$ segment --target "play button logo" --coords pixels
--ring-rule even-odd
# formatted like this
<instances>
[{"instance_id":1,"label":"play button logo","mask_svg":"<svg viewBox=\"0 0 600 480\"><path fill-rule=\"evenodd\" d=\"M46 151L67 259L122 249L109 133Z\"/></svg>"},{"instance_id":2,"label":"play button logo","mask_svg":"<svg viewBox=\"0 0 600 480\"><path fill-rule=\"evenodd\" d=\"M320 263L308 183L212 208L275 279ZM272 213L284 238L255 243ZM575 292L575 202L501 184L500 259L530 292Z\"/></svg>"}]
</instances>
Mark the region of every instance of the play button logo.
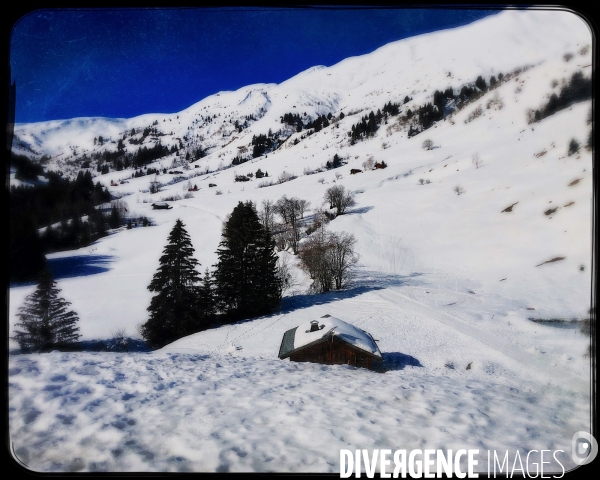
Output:
<instances>
[{"instance_id":1,"label":"play button logo","mask_svg":"<svg viewBox=\"0 0 600 480\"><path fill-rule=\"evenodd\" d=\"M571 456L576 465L584 465L590 463L596 457L598 448L595 438L587 432L579 431L572 437L572 449Z\"/></svg>"}]
</instances>

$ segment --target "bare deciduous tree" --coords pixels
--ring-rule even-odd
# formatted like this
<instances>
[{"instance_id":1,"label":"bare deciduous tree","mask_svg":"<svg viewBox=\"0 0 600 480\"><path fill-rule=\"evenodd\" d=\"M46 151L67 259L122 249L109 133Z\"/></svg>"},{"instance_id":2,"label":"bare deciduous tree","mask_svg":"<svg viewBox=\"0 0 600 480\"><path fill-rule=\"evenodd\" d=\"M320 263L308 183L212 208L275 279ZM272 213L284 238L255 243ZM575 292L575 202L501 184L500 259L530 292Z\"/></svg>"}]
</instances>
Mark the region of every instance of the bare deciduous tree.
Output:
<instances>
[{"instance_id":1,"label":"bare deciduous tree","mask_svg":"<svg viewBox=\"0 0 600 480\"><path fill-rule=\"evenodd\" d=\"M426 149L427 150L431 150L433 147L433 141L429 139L425 139L422 144L422 148Z\"/></svg>"},{"instance_id":2,"label":"bare deciduous tree","mask_svg":"<svg viewBox=\"0 0 600 480\"><path fill-rule=\"evenodd\" d=\"M272 232L274 231L275 224L275 220L274 216L275 212L274 202L270 200L266 199L262 201L261 208L259 212L259 218L263 226L266 229Z\"/></svg>"},{"instance_id":3,"label":"bare deciduous tree","mask_svg":"<svg viewBox=\"0 0 600 480\"><path fill-rule=\"evenodd\" d=\"M327 232L322 230L313 234L302 246L299 253L302 269L306 271L313 281L311 288L314 292L323 293L333 290L339 290L345 287L351 279L352 267L358 262L358 257L354 251L356 240L354 236L345 232Z\"/></svg>"},{"instance_id":4,"label":"bare deciduous tree","mask_svg":"<svg viewBox=\"0 0 600 480\"><path fill-rule=\"evenodd\" d=\"M300 199L295 199L297 204L297 208L300 214L300 218L303 219L305 211L307 210L310 205L310 202L306 200Z\"/></svg>"},{"instance_id":5,"label":"bare deciduous tree","mask_svg":"<svg viewBox=\"0 0 600 480\"><path fill-rule=\"evenodd\" d=\"M350 273L351 269L358 261L358 257L354 251L354 247L356 240L354 236L348 233L342 232L337 233L332 233L328 235L328 261L333 279L334 287L337 291L343 288L349 283L351 277Z\"/></svg>"},{"instance_id":6,"label":"bare deciduous tree","mask_svg":"<svg viewBox=\"0 0 600 480\"><path fill-rule=\"evenodd\" d=\"M481 159L478 153L475 153L472 157L472 162L476 167L478 169L481 163Z\"/></svg>"},{"instance_id":7,"label":"bare deciduous tree","mask_svg":"<svg viewBox=\"0 0 600 480\"><path fill-rule=\"evenodd\" d=\"M303 217L304 213L310 204L310 202L295 197L291 198L287 198L285 195L274 204L274 212L281 216L285 225L287 226L287 236L284 231L284 235L287 244L292 247L294 254L298 253L298 245L300 238L301 228L303 224Z\"/></svg>"},{"instance_id":8,"label":"bare deciduous tree","mask_svg":"<svg viewBox=\"0 0 600 480\"><path fill-rule=\"evenodd\" d=\"M356 203L354 196L351 192L346 190L344 186L340 185L335 186L331 187L325 192L324 200L330 204L330 208L336 208L336 215L341 215L345 213L348 208L355 205Z\"/></svg>"}]
</instances>

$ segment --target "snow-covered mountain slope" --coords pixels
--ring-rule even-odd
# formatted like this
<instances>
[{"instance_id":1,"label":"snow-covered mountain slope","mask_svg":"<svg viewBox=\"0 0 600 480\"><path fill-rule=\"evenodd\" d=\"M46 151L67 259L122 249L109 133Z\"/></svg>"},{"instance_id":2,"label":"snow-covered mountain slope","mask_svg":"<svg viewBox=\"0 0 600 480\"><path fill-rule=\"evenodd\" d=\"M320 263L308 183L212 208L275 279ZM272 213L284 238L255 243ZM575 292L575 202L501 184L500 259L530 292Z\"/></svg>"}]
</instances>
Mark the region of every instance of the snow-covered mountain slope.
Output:
<instances>
[{"instance_id":1,"label":"snow-covered mountain slope","mask_svg":"<svg viewBox=\"0 0 600 480\"><path fill-rule=\"evenodd\" d=\"M253 135L281 128L280 117L287 112L305 114L312 118L322 114L377 109L389 101L399 102L407 95L413 98L415 106L430 100L435 89L456 88L473 81L479 75L486 77L531 65L536 65L569 52L575 52L585 45L591 45L590 31L584 21L572 13L556 11L518 11L514 10L489 17L465 27L414 37L389 44L368 55L347 59L331 67L313 67L280 84L260 84L244 87L234 92L221 92L206 98L179 113L149 114L129 119L84 118L44 122L15 126L15 134L24 153L30 150L62 160L56 164L64 169L68 166L67 159L75 159L85 153L116 149L116 141L133 128L140 131L157 121L156 129L164 134L159 140L167 146L176 145L186 135L190 142L198 139L206 147L215 148L232 142L228 150L218 151L229 154L228 161L235 156L234 146L248 145ZM233 125L237 119L241 124L250 114L257 120L249 130L236 134ZM102 146L94 145L94 139L101 135L108 144ZM138 146L125 143L126 149L137 150ZM153 144L158 139L147 138L147 145ZM214 117L210 123L205 121L207 117Z\"/></svg>"},{"instance_id":2,"label":"snow-covered mountain slope","mask_svg":"<svg viewBox=\"0 0 600 480\"><path fill-rule=\"evenodd\" d=\"M82 250L49 255L50 260L87 274L57 279L63 295L79 314L84 339L109 338L118 328L135 337L137 325L145 321L151 296L147 289L176 218L184 221L202 270L216 263L222 223L239 201L275 201L286 194L310 201L313 209L321 206L326 188L340 184L355 193L357 205L331 222L328 229L353 233L360 258L353 285L343 291L314 296L308 293L309 279L295 266L296 282L275 314L197 333L148 355L58 354L13 358L11 437L25 449L37 442L43 425L63 425L51 413L60 406L86 431L102 469L145 470L338 471L339 448L418 448L426 443L432 448L569 449L572 433L589 428L589 359L583 357L589 340L576 329L560 329L530 320L583 319L591 308L592 153L584 148L568 156L570 139L586 144L591 101L579 102L536 123L528 123L527 110L540 108L577 70L590 77L591 39L589 28L576 15L559 11L508 11L460 28L391 43L368 55L348 59L331 67L314 67L278 85L255 85L211 96L177 114L151 114L131 119L77 119L16 126L16 151L36 158L48 154L47 167L76 175L83 154L116 149L116 142L126 134L125 150L135 152L143 129L154 125L163 135L145 137L145 144L181 145L180 150L147 166L182 169L182 174L160 174L161 193L148 194L150 177L131 178L130 168L94 177L127 203L132 214L149 216L157 226L119 231ZM276 358L284 331L328 313L370 333L377 340L388 370L383 374L336 366L292 365ZM348 134L366 113L411 96L403 111L432 101L434 91L463 86L501 72L506 78L476 100L419 134L408 138L406 126L393 116L369 139L351 144ZM251 139L270 130L286 132L278 150L226 169L243 148L252 151ZM332 113L331 125L309 136L280 122L285 113L310 116ZM87 373L70 374L78 361L117 371L133 369L138 386L115 374L110 392L102 377ZM99 424L117 421L113 413L94 414L94 405L115 404L135 421L105 437ZM68 470L70 463L56 460L49 441L43 454L35 453L37 469ZM308 445L314 432L294 430L322 417L331 421L318 448ZM11 287L9 319L13 329L17 310L34 286ZM191 183L200 187L190 198L173 201L171 210L151 210L151 202L187 193ZM63 444L74 451L84 470L93 469L93 460L76 439ZM125 445L129 434L144 439L123 458L108 453L112 445ZM175 384L183 386L169 414L160 406ZM208 153L184 167L183 152L200 146ZM347 162L342 168L318 172L336 153ZM389 167L349 174L370 158ZM260 169L270 177L239 183L234 178ZM354 381L366 397L357 404L347 399ZM172 439L172 445L149 440L157 430ZM88 390L71 403L62 400L78 388ZM160 409L162 421L146 425L147 416ZM44 391L60 392L43 407ZM150 403L135 400L132 410L125 401L149 395ZM435 416L440 403L455 411ZM295 265L297 259L286 251L278 253ZM226 436L233 422L240 438ZM277 184L285 172L298 178ZM65 377L53 391L54 373ZM406 418L391 429L388 418ZM276 405L281 405L273 415L260 414ZM206 421L188 422L185 412ZM253 391L245 404L239 392ZM169 459L178 455L187 460L181 464ZM286 430L287 418L299 419ZM215 395L204 388L213 381ZM236 398L235 415L228 402ZM435 148L422 148L427 138ZM172 365L186 367L174 374Z\"/></svg>"}]
</instances>

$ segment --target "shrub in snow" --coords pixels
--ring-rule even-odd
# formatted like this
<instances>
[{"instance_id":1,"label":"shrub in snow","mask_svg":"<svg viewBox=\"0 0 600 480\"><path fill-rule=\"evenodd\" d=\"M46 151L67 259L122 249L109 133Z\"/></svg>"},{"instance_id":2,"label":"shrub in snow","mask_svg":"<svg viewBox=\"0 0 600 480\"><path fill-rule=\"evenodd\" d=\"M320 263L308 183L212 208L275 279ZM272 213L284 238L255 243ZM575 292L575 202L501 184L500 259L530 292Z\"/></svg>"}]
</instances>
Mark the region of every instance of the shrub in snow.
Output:
<instances>
[{"instance_id":1,"label":"shrub in snow","mask_svg":"<svg viewBox=\"0 0 600 480\"><path fill-rule=\"evenodd\" d=\"M291 173L284 171L279 175L277 182L279 184L287 182L293 180L297 178L297 176L292 173Z\"/></svg>"},{"instance_id":2,"label":"shrub in snow","mask_svg":"<svg viewBox=\"0 0 600 480\"><path fill-rule=\"evenodd\" d=\"M262 182L261 181L258 185L258 188L262 188L274 185L275 183L271 180L266 180Z\"/></svg>"},{"instance_id":3,"label":"shrub in snow","mask_svg":"<svg viewBox=\"0 0 600 480\"><path fill-rule=\"evenodd\" d=\"M468 123L479 117L483 114L483 108L479 105L469 114L465 123Z\"/></svg>"},{"instance_id":4,"label":"shrub in snow","mask_svg":"<svg viewBox=\"0 0 600 480\"><path fill-rule=\"evenodd\" d=\"M370 170L372 170L374 167L374 159L371 157L362 163L362 166L365 171Z\"/></svg>"},{"instance_id":5,"label":"shrub in snow","mask_svg":"<svg viewBox=\"0 0 600 480\"><path fill-rule=\"evenodd\" d=\"M579 143L576 139L572 138L569 144L568 151L568 155L570 156L578 152L580 148L580 144Z\"/></svg>"},{"instance_id":6,"label":"shrub in snow","mask_svg":"<svg viewBox=\"0 0 600 480\"><path fill-rule=\"evenodd\" d=\"M427 149L425 150L430 150L433 148L433 144L432 140L428 139L425 139L422 144L422 148Z\"/></svg>"},{"instance_id":7,"label":"shrub in snow","mask_svg":"<svg viewBox=\"0 0 600 480\"><path fill-rule=\"evenodd\" d=\"M463 194L465 190L459 185L458 185L454 187L454 192L458 195Z\"/></svg>"}]
</instances>

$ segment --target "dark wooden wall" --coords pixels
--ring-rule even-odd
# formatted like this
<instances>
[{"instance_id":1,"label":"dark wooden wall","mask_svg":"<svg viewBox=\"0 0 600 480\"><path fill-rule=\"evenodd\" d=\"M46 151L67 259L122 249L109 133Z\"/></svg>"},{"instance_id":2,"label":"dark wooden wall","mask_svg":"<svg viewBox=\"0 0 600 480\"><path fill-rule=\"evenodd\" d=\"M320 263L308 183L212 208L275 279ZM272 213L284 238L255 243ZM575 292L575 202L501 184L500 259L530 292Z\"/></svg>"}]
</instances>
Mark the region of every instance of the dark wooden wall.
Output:
<instances>
[{"instance_id":1,"label":"dark wooden wall","mask_svg":"<svg viewBox=\"0 0 600 480\"><path fill-rule=\"evenodd\" d=\"M328 364L346 364L365 368L372 369L372 357L364 353L360 350L345 342L341 341L333 336L333 341L329 340L325 342L303 349L290 355L290 360L298 362L308 362Z\"/></svg>"}]
</instances>

